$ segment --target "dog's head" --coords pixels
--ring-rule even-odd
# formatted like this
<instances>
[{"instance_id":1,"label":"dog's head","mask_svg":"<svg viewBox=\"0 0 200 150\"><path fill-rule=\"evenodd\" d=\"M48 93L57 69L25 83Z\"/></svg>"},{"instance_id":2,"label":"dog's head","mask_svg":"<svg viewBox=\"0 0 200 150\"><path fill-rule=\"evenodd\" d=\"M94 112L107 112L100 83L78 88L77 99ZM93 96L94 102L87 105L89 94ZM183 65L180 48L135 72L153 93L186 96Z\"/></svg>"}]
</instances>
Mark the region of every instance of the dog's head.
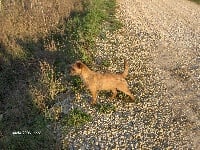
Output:
<instances>
[{"instance_id":1,"label":"dog's head","mask_svg":"<svg viewBox=\"0 0 200 150\"><path fill-rule=\"evenodd\" d=\"M76 61L75 63L71 65L70 74L70 75L74 76L75 75L81 75L82 73L82 69L84 66L84 64L80 61Z\"/></svg>"}]
</instances>

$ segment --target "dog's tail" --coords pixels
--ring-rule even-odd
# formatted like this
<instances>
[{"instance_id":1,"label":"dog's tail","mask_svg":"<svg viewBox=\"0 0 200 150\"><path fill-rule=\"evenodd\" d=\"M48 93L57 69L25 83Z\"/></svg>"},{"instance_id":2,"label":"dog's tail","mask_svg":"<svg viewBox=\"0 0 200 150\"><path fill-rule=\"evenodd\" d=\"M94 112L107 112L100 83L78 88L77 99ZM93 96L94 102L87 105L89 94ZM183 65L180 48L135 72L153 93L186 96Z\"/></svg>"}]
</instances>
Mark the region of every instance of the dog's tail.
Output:
<instances>
[{"instance_id":1,"label":"dog's tail","mask_svg":"<svg viewBox=\"0 0 200 150\"><path fill-rule=\"evenodd\" d=\"M124 73L123 71L122 75L124 78L128 75L128 68L129 70L128 64L126 60L124 60Z\"/></svg>"}]
</instances>

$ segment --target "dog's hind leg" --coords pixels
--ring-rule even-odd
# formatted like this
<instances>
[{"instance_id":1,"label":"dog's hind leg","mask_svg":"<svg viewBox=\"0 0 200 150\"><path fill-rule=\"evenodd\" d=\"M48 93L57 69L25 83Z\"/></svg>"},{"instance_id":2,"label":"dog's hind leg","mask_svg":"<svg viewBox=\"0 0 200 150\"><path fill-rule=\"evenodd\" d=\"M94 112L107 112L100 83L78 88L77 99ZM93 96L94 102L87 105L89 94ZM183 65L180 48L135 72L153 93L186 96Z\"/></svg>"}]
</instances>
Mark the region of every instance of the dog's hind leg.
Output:
<instances>
[{"instance_id":1,"label":"dog's hind leg","mask_svg":"<svg viewBox=\"0 0 200 150\"><path fill-rule=\"evenodd\" d=\"M123 84L117 88L118 90L123 92L129 96L130 96L130 97L133 101L135 99L134 96L133 96L128 88L128 85L127 84Z\"/></svg>"}]
</instances>

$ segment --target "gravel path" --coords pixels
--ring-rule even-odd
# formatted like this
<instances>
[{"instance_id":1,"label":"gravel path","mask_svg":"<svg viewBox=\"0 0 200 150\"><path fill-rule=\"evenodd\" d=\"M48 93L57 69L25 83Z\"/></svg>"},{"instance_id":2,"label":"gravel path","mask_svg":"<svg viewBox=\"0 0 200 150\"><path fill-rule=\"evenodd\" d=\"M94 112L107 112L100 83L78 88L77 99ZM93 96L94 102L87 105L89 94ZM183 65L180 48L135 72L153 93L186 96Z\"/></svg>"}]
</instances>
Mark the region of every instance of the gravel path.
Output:
<instances>
[{"instance_id":1,"label":"gravel path","mask_svg":"<svg viewBox=\"0 0 200 150\"><path fill-rule=\"evenodd\" d=\"M70 108L77 107L92 115L93 120L78 130L72 129L63 135L64 148L77 149L200 149L200 17L200 6L189 1L183 0L153 0L149 1L135 0L117 0L119 7L117 13L117 17L123 22L124 27L117 32L112 34L105 31L105 38L101 39L97 39L97 49L94 53L95 59L95 63L94 70L109 70L114 72L123 70L123 59L125 58L129 61L130 67L128 80L130 87L137 99L135 103L126 103L127 97L120 96L112 103L104 93L99 96L100 104L107 103L111 103L115 106L116 110L107 114L101 113L89 105L90 94L86 92L80 92L75 100L71 98L67 99L62 102L63 110L66 114ZM109 63L109 67L103 67L104 62Z\"/></svg>"}]
</instances>

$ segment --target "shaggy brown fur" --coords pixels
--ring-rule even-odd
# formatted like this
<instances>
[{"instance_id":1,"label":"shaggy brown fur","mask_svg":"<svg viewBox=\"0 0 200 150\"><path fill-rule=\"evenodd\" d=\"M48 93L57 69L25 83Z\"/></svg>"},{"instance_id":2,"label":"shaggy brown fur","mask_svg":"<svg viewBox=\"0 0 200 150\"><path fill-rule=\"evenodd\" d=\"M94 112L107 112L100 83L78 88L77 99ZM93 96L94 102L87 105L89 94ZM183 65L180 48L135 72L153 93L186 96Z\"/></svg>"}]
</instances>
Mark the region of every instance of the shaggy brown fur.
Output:
<instances>
[{"instance_id":1,"label":"shaggy brown fur","mask_svg":"<svg viewBox=\"0 0 200 150\"><path fill-rule=\"evenodd\" d=\"M86 86L90 91L92 95L93 99L91 102L91 104L96 104L97 97L98 91L105 90L111 90L113 94L112 97L113 100L115 98L117 94L117 90L121 91L130 96L132 100L134 100L134 96L133 96L128 88L128 85L125 79L125 78L128 74L128 66L126 61L125 60L124 68L125 68L123 73L119 74L107 73L101 73L95 72L89 69L85 64L80 61L76 61L75 63L71 65L71 70L70 74L73 75L79 75L82 79L84 82Z\"/></svg>"}]
</instances>

